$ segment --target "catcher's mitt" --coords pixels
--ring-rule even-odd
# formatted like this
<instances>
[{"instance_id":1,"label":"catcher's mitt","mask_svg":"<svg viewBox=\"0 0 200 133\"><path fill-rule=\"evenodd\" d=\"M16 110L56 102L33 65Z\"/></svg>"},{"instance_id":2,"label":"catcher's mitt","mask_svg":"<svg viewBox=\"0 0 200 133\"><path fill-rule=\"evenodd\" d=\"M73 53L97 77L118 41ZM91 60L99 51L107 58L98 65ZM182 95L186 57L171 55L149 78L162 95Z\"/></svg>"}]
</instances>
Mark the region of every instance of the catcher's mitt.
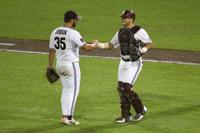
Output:
<instances>
[{"instance_id":1,"label":"catcher's mitt","mask_svg":"<svg viewBox=\"0 0 200 133\"><path fill-rule=\"evenodd\" d=\"M59 79L59 75L56 73L55 69L51 68L47 68L46 75L47 79L51 84L55 82Z\"/></svg>"}]
</instances>

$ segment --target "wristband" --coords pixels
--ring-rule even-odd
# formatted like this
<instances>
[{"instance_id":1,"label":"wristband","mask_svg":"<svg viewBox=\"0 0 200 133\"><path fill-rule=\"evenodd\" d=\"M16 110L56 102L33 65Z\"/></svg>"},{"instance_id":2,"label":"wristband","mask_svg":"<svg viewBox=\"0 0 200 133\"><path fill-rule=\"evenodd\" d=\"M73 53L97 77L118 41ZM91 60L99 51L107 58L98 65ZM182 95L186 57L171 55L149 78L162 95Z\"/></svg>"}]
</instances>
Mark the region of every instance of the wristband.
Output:
<instances>
[{"instance_id":1,"label":"wristband","mask_svg":"<svg viewBox=\"0 0 200 133\"><path fill-rule=\"evenodd\" d=\"M145 47L144 47L141 49L141 53L145 53L149 50Z\"/></svg>"},{"instance_id":2,"label":"wristband","mask_svg":"<svg viewBox=\"0 0 200 133\"><path fill-rule=\"evenodd\" d=\"M98 43L98 47L104 49L106 48L104 43Z\"/></svg>"}]
</instances>

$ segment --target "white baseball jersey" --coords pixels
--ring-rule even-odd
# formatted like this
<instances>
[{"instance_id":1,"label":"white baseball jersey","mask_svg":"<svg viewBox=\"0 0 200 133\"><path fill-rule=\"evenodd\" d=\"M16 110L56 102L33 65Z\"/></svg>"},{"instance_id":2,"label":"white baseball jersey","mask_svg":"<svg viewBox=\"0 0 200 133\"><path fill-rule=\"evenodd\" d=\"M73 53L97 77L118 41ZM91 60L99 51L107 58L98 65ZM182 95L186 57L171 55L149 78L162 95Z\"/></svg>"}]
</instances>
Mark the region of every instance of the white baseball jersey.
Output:
<instances>
[{"instance_id":1,"label":"white baseball jersey","mask_svg":"<svg viewBox=\"0 0 200 133\"><path fill-rule=\"evenodd\" d=\"M50 38L50 42L49 47L55 49L56 51L56 57L57 61L75 62L79 61L79 48L84 46L85 42L82 38L82 37L79 32L71 28L65 27L64 26L62 27L56 28L52 33Z\"/></svg>"}]
</instances>

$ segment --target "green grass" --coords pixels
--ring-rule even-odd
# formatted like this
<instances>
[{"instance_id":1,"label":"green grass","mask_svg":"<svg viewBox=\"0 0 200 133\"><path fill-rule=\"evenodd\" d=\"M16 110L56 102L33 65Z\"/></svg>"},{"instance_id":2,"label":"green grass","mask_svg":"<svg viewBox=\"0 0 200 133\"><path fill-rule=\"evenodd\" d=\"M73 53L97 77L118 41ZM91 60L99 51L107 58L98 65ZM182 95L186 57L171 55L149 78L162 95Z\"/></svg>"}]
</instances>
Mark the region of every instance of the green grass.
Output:
<instances>
[{"instance_id":1,"label":"green grass","mask_svg":"<svg viewBox=\"0 0 200 133\"><path fill-rule=\"evenodd\" d=\"M79 23L77 29L81 32L85 39L89 41L94 39L98 39L101 41L110 41L115 32L120 28L120 20L119 16L124 9L134 9L137 13L137 18L136 23L140 25L146 29L150 35L156 47L159 48L175 49L188 50L200 51L200 29L200 19L199 15L200 9L200 0L165 0L167 1L155 0L150 1L148 0L75 0L33 0L35 1L27 0L0 0L0 37L28 39L37 39L48 40L52 30L63 23L63 15L66 10L73 9L77 11L84 18Z\"/></svg>"},{"instance_id":2,"label":"green grass","mask_svg":"<svg viewBox=\"0 0 200 133\"><path fill-rule=\"evenodd\" d=\"M141 122L122 125L114 123L114 118L120 114L119 108L118 97L116 90L117 74L118 60L87 58L81 58L81 62L80 62L82 74L81 89L76 108L76 117L81 123L81 125L77 127L72 127L64 126L59 124L60 116L60 96L61 90L59 81L53 85L49 84L44 77L45 68L47 64L47 55L24 54L4 52L0 52L0 68L1 72L0 89L0 133L64 133L68 132L73 133L126 133L130 132L143 133L200 133L199 123L200 125L200 105L199 98L200 92L199 88L200 74L200 67L196 66L169 64L157 63L145 63L143 70L135 86L137 91L143 100L149 111L146 116Z\"/></svg>"}]
</instances>

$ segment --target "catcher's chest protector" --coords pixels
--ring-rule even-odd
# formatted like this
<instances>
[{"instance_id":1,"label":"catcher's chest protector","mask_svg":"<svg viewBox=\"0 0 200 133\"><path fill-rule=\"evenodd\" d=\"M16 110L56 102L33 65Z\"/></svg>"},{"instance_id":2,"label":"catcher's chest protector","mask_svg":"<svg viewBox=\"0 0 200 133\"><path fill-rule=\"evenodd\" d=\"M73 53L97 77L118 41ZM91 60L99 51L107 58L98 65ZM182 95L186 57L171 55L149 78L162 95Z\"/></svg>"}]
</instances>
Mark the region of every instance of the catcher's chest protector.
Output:
<instances>
[{"instance_id":1,"label":"catcher's chest protector","mask_svg":"<svg viewBox=\"0 0 200 133\"><path fill-rule=\"evenodd\" d=\"M125 56L123 55L129 55L132 53L130 53L131 51L130 44L137 45L136 42L137 44L137 42L134 37L134 35L138 30L139 32L140 26L134 26L134 27L130 29L126 28L121 28L119 31L118 36L120 44L120 47L121 55Z\"/></svg>"}]
</instances>

